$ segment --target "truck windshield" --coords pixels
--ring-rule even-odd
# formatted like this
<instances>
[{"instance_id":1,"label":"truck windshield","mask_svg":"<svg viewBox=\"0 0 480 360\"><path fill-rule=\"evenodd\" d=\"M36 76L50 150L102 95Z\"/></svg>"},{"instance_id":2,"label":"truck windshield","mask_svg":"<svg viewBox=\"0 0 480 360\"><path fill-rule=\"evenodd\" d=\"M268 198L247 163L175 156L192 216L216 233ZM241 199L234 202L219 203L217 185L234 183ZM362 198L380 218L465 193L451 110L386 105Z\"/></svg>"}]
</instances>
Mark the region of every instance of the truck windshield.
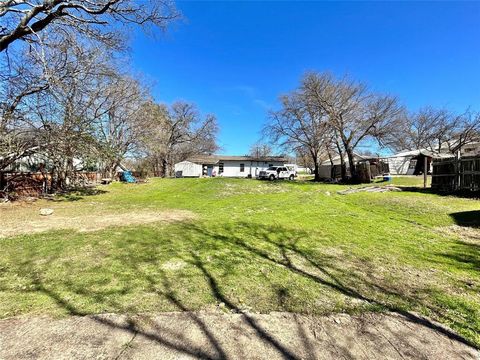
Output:
<instances>
[{"instance_id":1,"label":"truck windshield","mask_svg":"<svg viewBox=\"0 0 480 360\"><path fill-rule=\"evenodd\" d=\"M276 171L277 169L277 167L270 167L266 170Z\"/></svg>"}]
</instances>

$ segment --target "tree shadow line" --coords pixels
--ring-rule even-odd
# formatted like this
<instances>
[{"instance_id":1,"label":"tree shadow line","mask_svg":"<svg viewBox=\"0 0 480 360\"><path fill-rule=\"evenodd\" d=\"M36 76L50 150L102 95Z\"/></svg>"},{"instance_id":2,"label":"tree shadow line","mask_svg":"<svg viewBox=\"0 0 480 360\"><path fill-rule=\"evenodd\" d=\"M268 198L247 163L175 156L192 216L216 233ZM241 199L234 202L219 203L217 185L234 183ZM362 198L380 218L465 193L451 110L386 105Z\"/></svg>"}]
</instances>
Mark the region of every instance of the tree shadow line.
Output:
<instances>
[{"instance_id":1,"label":"tree shadow line","mask_svg":"<svg viewBox=\"0 0 480 360\"><path fill-rule=\"evenodd\" d=\"M480 199L480 191L461 190L453 191L445 191L429 187L425 188L418 186L401 186L402 191L409 192L431 194L442 196L451 196L460 198L471 199Z\"/></svg>"}]
</instances>

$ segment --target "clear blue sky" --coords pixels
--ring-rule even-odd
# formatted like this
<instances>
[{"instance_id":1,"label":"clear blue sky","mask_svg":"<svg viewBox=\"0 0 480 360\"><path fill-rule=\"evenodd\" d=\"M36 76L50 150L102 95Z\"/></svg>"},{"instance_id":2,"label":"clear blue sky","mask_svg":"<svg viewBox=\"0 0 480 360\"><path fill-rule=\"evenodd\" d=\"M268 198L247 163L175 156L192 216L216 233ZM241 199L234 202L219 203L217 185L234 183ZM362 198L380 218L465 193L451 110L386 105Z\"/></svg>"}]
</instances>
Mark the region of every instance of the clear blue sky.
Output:
<instances>
[{"instance_id":1,"label":"clear blue sky","mask_svg":"<svg viewBox=\"0 0 480 360\"><path fill-rule=\"evenodd\" d=\"M309 70L330 71L337 75L348 74L352 77L366 82L376 90L396 94L412 111L424 105L444 106L460 111L470 106L480 111L480 2L262 2L192 2L177 2L186 19L170 28L167 34L153 38L138 34L132 39L133 66L154 83L154 96L159 101L168 103L180 99L196 102L203 113L216 113L221 129L219 140L223 154L246 154L252 143L259 139L259 132L267 116L268 108L276 108L278 96L293 89L304 72Z\"/></svg>"}]
</instances>

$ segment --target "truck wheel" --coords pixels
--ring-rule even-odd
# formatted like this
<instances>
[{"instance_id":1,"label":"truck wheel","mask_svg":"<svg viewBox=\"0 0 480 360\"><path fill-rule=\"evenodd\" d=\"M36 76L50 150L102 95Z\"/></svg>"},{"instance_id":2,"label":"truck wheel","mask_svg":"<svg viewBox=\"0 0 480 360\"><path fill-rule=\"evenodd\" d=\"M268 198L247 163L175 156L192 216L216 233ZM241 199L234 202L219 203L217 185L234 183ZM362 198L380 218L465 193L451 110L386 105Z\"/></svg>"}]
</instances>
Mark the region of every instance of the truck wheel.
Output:
<instances>
[{"instance_id":1,"label":"truck wheel","mask_svg":"<svg viewBox=\"0 0 480 360\"><path fill-rule=\"evenodd\" d=\"M269 176L269 180L271 181L275 180L275 176L273 174Z\"/></svg>"},{"instance_id":2,"label":"truck wheel","mask_svg":"<svg viewBox=\"0 0 480 360\"><path fill-rule=\"evenodd\" d=\"M289 176L289 180L292 181L294 180L294 175L293 174Z\"/></svg>"}]
</instances>

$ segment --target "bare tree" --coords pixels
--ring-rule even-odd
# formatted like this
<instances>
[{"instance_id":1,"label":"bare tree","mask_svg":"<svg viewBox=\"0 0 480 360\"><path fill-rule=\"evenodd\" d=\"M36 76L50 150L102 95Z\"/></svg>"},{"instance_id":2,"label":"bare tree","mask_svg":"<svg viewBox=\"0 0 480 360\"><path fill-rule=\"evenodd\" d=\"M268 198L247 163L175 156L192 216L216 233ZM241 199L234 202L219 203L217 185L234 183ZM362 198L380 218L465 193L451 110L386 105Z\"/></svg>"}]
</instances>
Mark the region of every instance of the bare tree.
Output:
<instances>
[{"instance_id":1,"label":"bare tree","mask_svg":"<svg viewBox=\"0 0 480 360\"><path fill-rule=\"evenodd\" d=\"M268 144L259 142L251 146L249 153L250 156L257 159L264 157L267 157L272 155L272 147Z\"/></svg>"},{"instance_id":2,"label":"bare tree","mask_svg":"<svg viewBox=\"0 0 480 360\"><path fill-rule=\"evenodd\" d=\"M33 128L25 119L25 104L37 93L46 91L53 80L60 84L64 68L74 60L66 58L62 47L72 41L88 49L94 43L101 42L103 49L108 52L112 49L120 50L125 48L123 33L120 28L112 26L119 23L137 25L145 28L158 27L163 29L174 19L179 17L173 2L152 0L141 1L129 0L5 0L0 2L0 166L0 170L32 150L31 136Z\"/></svg>"},{"instance_id":3,"label":"bare tree","mask_svg":"<svg viewBox=\"0 0 480 360\"><path fill-rule=\"evenodd\" d=\"M397 99L387 95L377 94L369 90L366 85L346 78L338 79L327 73L309 73L303 78L300 89L315 112L326 117L330 132L333 136L333 141L343 160L343 151L348 157L350 171L352 178L356 180L356 174L354 154L355 149L365 140L373 139L381 143L398 130L398 125L401 120L403 109L398 103Z\"/></svg>"},{"instance_id":4,"label":"bare tree","mask_svg":"<svg viewBox=\"0 0 480 360\"><path fill-rule=\"evenodd\" d=\"M480 112L474 113L469 111L461 116L460 123L458 128L453 134L453 138L447 141L447 145L450 153L454 154L458 154L464 146L476 142L480 142Z\"/></svg>"},{"instance_id":5,"label":"bare tree","mask_svg":"<svg viewBox=\"0 0 480 360\"><path fill-rule=\"evenodd\" d=\"M83 34L90 38L94 38L110 45L114 44L119 30L109 26L115 22L126 24L135 24L145 26L149 25L164 28L169 21L179 16L172 2L165 0L146 0L142 1L130 0L3 0L0 6L0 18L2 22L0 26L0 52L5 51L10 45L19 40L25 41L29 43L36 43L41 42L40 34L53 26L65 30Z\"/></svg>"},{"instance_id":6,"label":"bare tree","mask_svg":"<svg viewBox=\"0 0 480 360\"><path fill-rule=\"evenodd\" d=\"M480 120L479 115L468 111L461 114L456 114L446 109L442 108L424 107L418 111L406 114L404 121L403 135L392 139L391 146L394 150L404 150L427 149L433 152L439 153L444 152L455 154L464 146L472 142L480 141Z\"/></svg>"},{"instance_id":7,"label":"bare tree","mask_svg":"<svg viewBox=\"0 0 480 360\"><path fill-rule=\"evenodd\" d=\"M60 69L54 64L44 70L49 74L49 86L47 90L30 101L30 121L39 131L39 138L41 142L41 152L48 160L55 179L52 187L63 189L69 186L74 178L77 171L89 164L96 164L101 156L100 140L98 136L98 127L101 121L111 109L110 98L111 79L116 78L116 70L110 62L110 54L99 46L92 46L86 47L83 42L77 42L71 37L69 42L58 46L56 50L62 54L63 65Z\"/></svg>"},{"instance_id":8,"label":"bare tree","mask_svg":"<svg viewBox=\"0 0 480 360\"><path fill-rule=\"evenodd\" d=\"M146 135L143 139L144 152L151 160L155 175L164 177L172 175L173 165L177 162L182 161L193 155L206 154L211 154L218 149L216 138L218 131L218 127L216 117L212 115L201 116L194 104L183 102L176 102L171 107L150 103L147 107L145 114L150 126Z\"/></svg>"},{"instance_id":9,"label":"bare tree","mask_svg":"<svg viewBox=\"0 0 480 360\"><path fill-rule=\"evenodd\" d=\"M39 151L55 176L55 187L64 188L75 175L76 170L94 164L103 163L109 171L131 150L136 139L134 133L146 126L137 126L140 119L136 114L147 96L137 81L121 72L114 64L118 50L125 50L124 31L115 24L142 26L146 30L152 27L163 28L179 15L171 1L138 0L3 0L0 6L0 171L27 155L34 155Z\"/></svg>"},{"instance_id":10,"label":"bare tree","mask_svg":"<svg viewBox=\"0 0 480 360\"><path fill-rule=\"evenodd\" d=\"M300 147L295 150L296 160L297 164L301 166L301 167L308 168L311 173L314 173L314 169L315 165L312 160L312 157L307 149L303 147Z\"/></svg>"},{"instance_id":11,"label":"bare tree","mask_svg":"<svg viewBox=\"0 0 480 360\"><path fill-rule=\"evenodd\" d=\"M105 176L112 177L114 171L120 164L123 158L129 153L133 152L138 144L139 139L143 138L148 128L142 110L148 96L146 89L136 80L126 75L114 73L106 79L108 83L105 91L102 95L103 102L102 107L104 108L103 115L98 117L97 132L96 136L99 149L99 157L102 161Z\"/></svg>"},{"instance_id":12,"label":"bare tree","mask_svg":"<svg viewBox=\"0 0 480 360\"><path fill-rule=\"evenodd\" d=\"M35 136L34 131L27 121L29 112L26 105L29 97L39 92L45 91L49 84L42 80L41 74L35 64L31 65L32 55L25 52L18 52L18 54L7 63L0 62L0 171L6 168L31 151L35 144L34 138Z\"/></svg>"},{"instance_id":13,"label":"bare tree","mask_svg":"<svg viewBox=\"0 0 480 360\"><path fill-rule=\"evenodd\" d=\"M274 143L287 150L295 152L300 151L308 153L313 164L315 178L316 182L320 180L319 167L321 163L321 156L326 151L327 139L330 137L327 113L320 111L318 107L314 107L308 100L304 92L300 89L280 98L282 108L278 111L271 112L269 121L264 128L264 135Z\"/></svg>"}]
</instances>

